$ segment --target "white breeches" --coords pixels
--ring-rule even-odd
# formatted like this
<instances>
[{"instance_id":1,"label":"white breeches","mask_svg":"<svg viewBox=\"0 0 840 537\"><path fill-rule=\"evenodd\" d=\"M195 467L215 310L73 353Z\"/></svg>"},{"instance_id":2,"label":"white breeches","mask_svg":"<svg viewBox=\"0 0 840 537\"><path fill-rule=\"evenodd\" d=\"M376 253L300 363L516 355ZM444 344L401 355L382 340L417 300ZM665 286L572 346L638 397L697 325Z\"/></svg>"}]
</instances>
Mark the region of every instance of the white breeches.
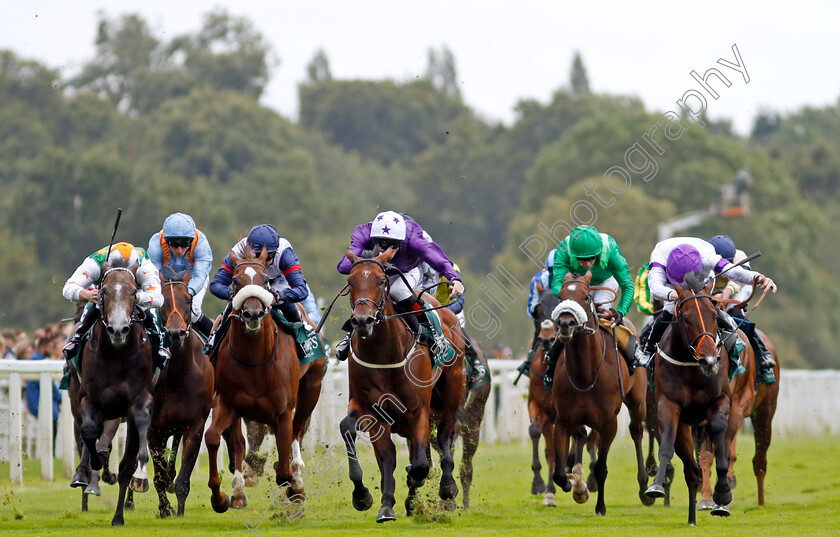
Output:
<instances>
[{"instance_id":1,"label":"white breeches","mask_svg":"<svg viewBox=\"0 0 840 537\"><path fill-rule=\"evenodd\" d=\"M593 301L599 309L610 309L617 295L616 294L619 288L619 284L615 278L611 276L611 277L596 286L601 287L607 287L613 291L601 290L595 290L591 293Z\"/></svg>"},{"instance_id":2,"label":"white breeches","mask_svg":"<svg viewBox=\"0 0 840 537\"><path fill-rule=\"evenodd\" d=\"M403 273L406 281L398 274L389 276L390 293L392 301L397 302L410 298L414 294L413 290L417 285L421 276L419 266L407 272ZM408 286L406 284L407 280Z\"/></svg>"},{"instance_id":3,"label":"white breeches","mask_svg":"<svg viewBox=\"0 0 840 537\"><path fill-rule=\"evenodd\" d=\"M209 285L209 275L205 280L205 281L202 287L193 298L192 305L192 322L198 321L202 316L202 308L203 300Z\"/></svg>"}]
</instances>

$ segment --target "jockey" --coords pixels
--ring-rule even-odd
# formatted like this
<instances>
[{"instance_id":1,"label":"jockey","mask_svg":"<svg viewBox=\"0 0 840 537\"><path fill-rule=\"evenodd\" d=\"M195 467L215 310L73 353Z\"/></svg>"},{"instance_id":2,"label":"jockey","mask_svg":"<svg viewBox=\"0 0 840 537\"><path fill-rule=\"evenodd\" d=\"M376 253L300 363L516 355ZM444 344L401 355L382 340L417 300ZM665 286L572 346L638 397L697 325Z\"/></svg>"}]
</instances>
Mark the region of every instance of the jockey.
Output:
<instances>
[{"instance_id":1,"label":"jockey","mask_svg":"<svg viewBox=\"0 0 840 537\"><path fill-rule=\"evenodd\" d=\"M264 249L268 252L267 263L267 273L271 292L276 297L272 307L279 309L288 321L302 323L302 319L294 303L303 301L308 296L309 292L298 258L288 240L281 238L277 229L267 223L253 226L247 237L237 242L230 250L238 256L244 255L246 246L250 246L258 257ZM210 291L214 296L229 302L222 316L222 325L214 333L223 332L222 326L226 328L229 321L229 314L232 309L232 301L234 294L231 288L234 266L228 253L210 285ZM207 345L212 348L214 338Z\"/></svg>"},{"instance_id":2,"label":"jockey","mask_svg":"<svg viewBox=\"0 0 840 537\"><path fill-rule=\"evenodd\" d=\"M757 373L760 379L767 384L771 384L775 382L774 368L776 364L770 352L759 335L755 331L755 324L751 321L746 320L742 309L727 309L727 311L738 324L740 328L749 338L757 351ZM725 277L721 277L716 280L715 291L720 293L721 298L727 299L744 300L748 299L754 290L752 285L741 285ZM737 263L746 258L745 252L736 248L734 243L730 237L723 235L719 235L709 239L709 243L713 245L717 254L731 263ZM745 263L743 267L750 269L749 265Z\"/></svg>"},{"instance_id":3,"label":"jockey","mask_svg":"<svg viewBox=\"0 0 840 537\"><path fill-rule=\"evenodd\" d=\"M81 301L88 302L82 314L75 332L63 349L63 356L68 362L77 354L80 342L100 316L98 289L88 289L98 283L103 275L102 268L107 259L110 264L121 258L128 260L128 265L139 264L135 277L138 291L135 296L137 304L147 314L143 316L143 323L149 334L154 347L158 350L155 354L154 365L161 369L165 367L170 357L168 342L159 329L160 323L156 310L163 305L163 298L158 271L150 260L145 250L125 242L121 242L113 245L108 256L108 248L104 247L85 259L66 282L62 292L63 296L70 301L76 303Z\"/></svg>"},{"instance_id":4,"label":"jockey","mask_svg":"<svg viewBox=\"0 0 840 537\"><path fill-rule=\"evenodd\" d=\"M377 253L394 247L398 250L388 264L394 267L386 270L389 277L390 294L396 310L400 312L416 311L416 315L408 315L404 317L413 333L420 334L420 321L429 326L434 326L422 311L427 305L413 293L421 277L420 266L424 261L432 268L451 282L451 295L462 296L465 291L460 276L442 249L434 242L424 238L421 226L415 222L394 211L385 211L378 214L372 222L355 227L348 250L361 257L364 253ZM336 355L339 360L345 360L348 354L352 332L351 330L336 346ZM349 274L352 264L344 255L336 267L340 274ZM444 348L441 334L436 334L436 347Z\"/></svg>"},{"instance_id":5,"label":"jockey","mask_svg":"<svg viewBox=\"0 0 840 537\"><path fill-rule=\"evenodd\" d=\"M205 337L209 337L214 322L202 313L202 303L208 286L213 257L211 248L205 234L196 228L194 221L189 215L181 213L173 213L164 220L162 230L154 234L150 239L147 251L150 259L159 272L165 266L169 267L174 273L189 272L188 290L192 298L192 312L191 322Z\"/></svg>"},{"instance_id":6,"label":"jockey","mask_svg":"<svg viewBox=\"0 0 840 537\"><path fill-rule=\"evenodd\" d=\"M677 293L673 287L677 284L683 285L686 274L697 271L718 274L726 270L726 276L729 280L746 285L754 283L760 285L766 290L776 291L776 284L770 278L741 266L736 267L728 260L717 254L713 245L699 238L687 237L673 237L657 243L651 255L648 281L651 297L664 302L663 310L654 322L646 342L637 348L636 359L641 366L647 367L658 343L668 325L673 319ZM718 323L721 334L730 356L736 360L738 347L745 345L737 335L737 326L730 315L718 309Z\"/></svg>"},{"instance_id":7,"label":"jockey","mask_svg":"<svg viewBox=\"0 0 840 537\"><path fill-rule=\"evenodd\" d=\"M532 278L530 284L529 297L526 307L526 312L534 323L534 334L531 341L531 345L524 362L517 369L523 374L528 374L533 357L538 347L541 320L536 318L536 310L540 303L540 297L543 291L550 288L556 249L550 251L545 262L545 267L536 273ZM546 319L552 312L542 312Z\"/></svg>"},{"instance_id":8,"label":"jockey","mask_svg":"<svg viewBox=\"0 0 840 537\"><path fill-rule=\"evenodd\" d=\"M590 285L605 287L613 291L596 290L591 293L593 303L608 311L599 315L613 319L610 328L623 323L623 319L632 304L634 293L634 285L627 262L614 238L607 234L598 232L594 226L578 226L557 246L555 254L550 290L558 297L567 273L584 274L591 271ZM563 343L558 337L548 353L544 383L548 387L553 384L553 376L556 362L563 347ZM634 369L633 356L635 337L631 335L629 340L622 352L631 375ZM612 304L620 288L622 295L617 306L613 309Z\"/></svg>"}]
</instances>

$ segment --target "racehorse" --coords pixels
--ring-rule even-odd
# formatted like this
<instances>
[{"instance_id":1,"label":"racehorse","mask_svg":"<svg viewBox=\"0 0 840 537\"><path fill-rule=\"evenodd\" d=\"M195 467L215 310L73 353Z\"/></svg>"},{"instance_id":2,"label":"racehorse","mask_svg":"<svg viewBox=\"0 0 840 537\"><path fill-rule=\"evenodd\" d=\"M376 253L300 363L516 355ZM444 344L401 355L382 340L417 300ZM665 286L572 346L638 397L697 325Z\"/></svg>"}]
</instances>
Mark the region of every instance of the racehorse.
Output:
<instances>
[{"instance_id":1,"label":"racehorse","mask_svg":"<svg viewBox=\"0 0 840 537\"><path fill-rule=\"evenodd\" d=\"M171 516L172 509L166 494L168 488L173 484L178 503L177 515L183 517L185 502L190 490L190 477L198 456L205 423L210 410L214 393L214 374L212 366L202 352L203 343L198 335L191 329L192 297L187 286L190 276L188 272L175 274L167 267L161 272L164 303L160 311L171 343L171 360L156 384L152 420L148 435L148 441L155 469L154 476L154 485L159 497L159 511L161 518ZM181 438L184 444L180 473L175 478L175 462ZM166 443L169 437L173 437L172 449L168 460L165 454Z\"/></svg>"},{"instance_id":2,"label":"racehorse","mask_svg":"<svg viewBox=\"0 0 840 537\"><path fill-rule=\"evenodd\" d=\"M119 498L111 525L122 525L126 491L138 462L142 465L148 462L147 433L151 420L152 396L152 346L137 315L148 314L144 312L135 313L136 277L137 263L127 267L127 261L121 259L111 264L103 264L103 276L98 299L101 317L94 327L89 342L82 350L79 407L81 419L80 431L92 470L100 470L103 465L102 455L97 450L97 440L102 434L104 421L127 417L127 431L125 452L119 466Z\"/></svg>"},{"instance_id":3,"label":"racehorse","mask_svg":"<svg viewBox=\"0 0 840 537\"><path fill-rule=\"evenodd\" d=\"M630 375L624 360L619 354L617 344L611 332L599 327L597 305L593 302L590 292L601 287L590 287L591 273L587 272L583 277L567 273L559 293L560 302L553 315L558 325L558 336L564 343L562 358L556 365L552 395L555 411L554 433L555 447L555 465L552 479L565 493L575 488L575 500L584 503L588 495L579 466L581 462L578 457L572 473L568 477L563 464L567 457L570 435L583 424L598 432L598 454L593 470L599 488L595 511L598 516L605 515L604 488L607 472L607 459L610 447L617 431L617 415L623 403L628 404L631 419L630 433L635 445L640 498L645 505L653 503L644 497L648 477L643 465L641 441L645 416L644 386L639 386L644 375Z\"/></svg>"},{"instance_id":4,"label":"racehorse","mask_svg":"<svg viewBox=\"0 0 840 537\"><path fill-rule=\"evenodd\" d=\"M437 425L437 443L441 453L441 477L439 495L443 501L453 500L459 491L453 476L454 463L452 450L456 429L456 415L462 401L465 385L463 358L465 341L457 317L447 308L439 309L444 334L455 349L454 357L433 371L430 350L425 346L417 344L417 339L401 319L395 315L384 265L395 255L396 250L392 248L374 257L358 257L348 250L346 254L352 265L347 279L352 312L350 322L355 331L350 347L348 415L341 421L340 428L347 449L350 477L354 485L352 504L358 510L368 510L374 500L365 486L355 447L357 429L368 433L374 448L381 475L382 500L376 522L394 521L396 452L391 436L392 431L408 439L410 458L407 480L409 491L405 504L407 513L412 513L417 489L426 481L430 468L429 458L431 413L432 407L440 413ZM423 295L426 304L438 304L431 296Z\"/></svg>"},{"instance_id":5,"label":"racehorse","mask_svg":"<svg viewBox=\"0 0 840 537\"><path fill-rule=\"evenodd\" d=\"M731 413L738 413L733 419L737 422L735 436L732 441L730 456L730 465L727 476L732 488L736 486L734 467L737 458L736 443L743 417L749 416L753 426L756 446L753 461L753 468L757 482L759 506L765 506L764 489L764 482L767 466L767 453L772 437L772 420L776 410L779 390L780 362L774 345L764 333L756 328L756 335L762 338L766 346L773 356L776 365L774 369L776 382L769 385L762 382L756 383L756 362L753 350L749 344L742 356L742 363L747 371L735 377L730 383L733 400ZM711 509L715 507L712 497L712 491L709 479L712 459L707 443L703 443L698 450L698 458L702 473L701 501L697 504L700 510Z\"/></svg>"},{"instance_id":6,"label":"racehorse","mask_svg":"<svg viewBox=\"0 0 840 537\"><path fill-rule=\"evenodd\" d=\"M730 449L736 426L730 414L732 396L728 379L729 360L720 356L721 343L717 334L716 312L711 295L713 281L705 282L703 273L697 272L686 275L686 287L674 285L678 296L675 306L675 318L662 336L655 357L654 387L660 436L659 466L653 483L645 493L652 498L663 497L667 466L675 451L683 462L685 479L689 490L689 525L696 526L696 494L701 482L700 468L695 460L691 427L708 424L715 452L717 479L713 498L718 508L712 510L712 514L721 515L729 511L726 507L732 500L732 492L726 477L729 465Z\"/></svg>"},{"instance_id":7,"label":"racehorse","mask_svg":"<svg viewBox=\"0 0 840 537\"><path fill-rule=\"evenodd\" d=\"M276 484L285 488L289 498L299 495L303 499L305 492L302 477L304 466L298 441L293 441L293 419L298 398L298 382L300 369L293 337L279 330L270 313L274 297L270 291L266 267L268 252L264 248L257 258L250 246L246 248L241 258L231 251L230 258L233 265L232 288L234 293L231 327L219 345L215 374L215 397L211 423L205 434L210 464L209 486L211 490L211 505L217 513L225 512L229 507L242 508L246 506L242 469L245 447L240 418L252 419L270 425L274 431L279 459L275 466ZM217 454L223 432L227 433L228 442L234 463L232 499L220 490L220 480L217 464Z\"/></svg>"}]
</instances>

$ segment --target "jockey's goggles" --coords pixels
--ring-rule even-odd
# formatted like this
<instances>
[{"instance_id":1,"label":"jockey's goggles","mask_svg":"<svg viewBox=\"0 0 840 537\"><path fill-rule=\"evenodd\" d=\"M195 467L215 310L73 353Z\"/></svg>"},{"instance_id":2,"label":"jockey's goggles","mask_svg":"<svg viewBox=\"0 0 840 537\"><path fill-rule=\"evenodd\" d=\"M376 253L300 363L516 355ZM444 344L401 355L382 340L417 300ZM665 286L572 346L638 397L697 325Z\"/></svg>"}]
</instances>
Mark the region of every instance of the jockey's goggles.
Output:
<instances>
[{"instance_id":1,"label":"jockey's goggles","mask_svg":"<svg viewBox=\"0 0 840 537\"><path fill-rule=\"evenodd\" d=\"M183 248L191 246L192 239L184 238L171 238L166 240L166 241L170 248Z\"/></svg>"},{"instance_id":2,"label":"jockey's goggles","mask_svg":"<svg viewBox=\"0 0 840 537\"><path fill-rule=\"evenodd\" d=\"M393 248L397 249L401 246L401 241L394 239L380 238L375 241L375 244L383 251L389 248Z\"/></svg>"}]
</instances>

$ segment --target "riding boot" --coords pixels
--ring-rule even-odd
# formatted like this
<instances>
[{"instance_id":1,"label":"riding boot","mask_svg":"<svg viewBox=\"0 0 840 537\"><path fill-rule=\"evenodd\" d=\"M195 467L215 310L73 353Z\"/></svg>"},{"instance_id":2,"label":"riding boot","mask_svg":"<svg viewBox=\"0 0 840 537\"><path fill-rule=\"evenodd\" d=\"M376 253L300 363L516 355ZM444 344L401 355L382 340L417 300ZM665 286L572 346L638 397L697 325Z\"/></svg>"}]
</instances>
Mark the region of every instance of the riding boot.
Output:
<instances>
[{"instance_id":1,"label":"riding boot","mask_svg":"<svg viewBox=\"0 0 840 537\"><path fill-rule=\"evenodd\" d=\"M202 314L200 318L192 323L193 327L203 335L208 341L213 328L213 320L206 316L207 315Z\"/></svg>"},{"instance_id":2,"label":"riding boot","mask_svg":"<svg viewBox=\"0 0 840 537\"><path fill-rule=\"evenodd\" d=\"M469 335L464 330L465 342L465 362L468 372L468 388L473 389L478 386L485 377L486 371L475 349L475 347Z\"/></svg>"},{"instance_id":3,"label":"riding boot","mask_svg":"<svg viewBox=\"0 0 840 537\"><path fill-rule=\"evenodd\" d=\"M775 377L774 368L776 364L770 352L767 348L759 334L754 332L753 335L753 341L758 351L757 355L757 375L761 381L767 384L772 384L776 381Z\"/></svg>"},{"instance_id":4,"label":"riding boot","mask_svg":"<svg viewBox=\"0 0 840 537\"><path fill-rule=\"evenodd\" d=\"M551 391L553 386L553 380L557 361L564 347L564 342L557 337L545 357L546 368L543 380L544 386L547 390Z\"/></svg>"},{"instance_id":5,"label":"riding boot","mask_svg":"<svg viewBox=\"0 0 840 537\"><path fill-rule=\"evenodd\" d=\"M168 347L167 337L160 331L154 310L150 308L144 311L142 319L143 324L147 331L151 340L153 348L157 351L153 353L153 366L160 370L164 370L171 356Z\"/></svg>"},{"instance_id":6,"label":"riding boot","mask_svg":"<svg viewBox=\"0 0 840 537\"><path fill-rule=\"evenodd\" d=\"M746 344L738 333L738 325L729 314L719 309L716 309L717 315L717 321L720 339L725 347L731 360L740 363L739 355L746 346Z\"/></svg>"},{"instance_id":7,"label":"riding boot","mask_svg":"<svg viewBox=\"0 0 840 537\"><path fill-rule=\"evenodd\" d=\"M70 340L64 345L62 353L64 358L68 363L78 353L79 345L84 337L90 329L100 317L100 310L95 304L89 303L84 309L74 334Z\"/></svg>"},{"instance_id":8,"label":"riding boot","mask_svg":"<svg viewBox=\"0 0 840 537\"><path fill-rule=\"evenodd\" d=\"M202 352L209 357L211 363L215 364L216 351L218 350L218 346L226 333L231 321L229 316L232 310L232 302L229 301L226 306L221 316L221 320L215 330L211 330L208 340Z\"/></svg>"},{"instance_id":9,"label":"riding boot","mask_svg":"<svg viewBox=\"0 0 840 537\"><path fill-rule=\"evenodd\" d=\"M629 374L632 375L636 366L635 361L635 350L637 347L637 339L635 335L630 335L627 343L623 349L620 349L623 357L627 365Z\"/></svg>"},{"instance_id":10,"label":"riding boot","mask_svg":"<svg viewBox=\"0 0 840 537\"><path fill-rule=\"evenodd\" d=\"M397 312L417 311L423 309L423 305L421 305L421 301L413 295L411 297L395 303L394 305ZM412 333L416 335L421 333L421 329L420 325L421 321L420 317L423 316L424 325L428 323L423 313L417 313L414 315L407 315L402 318L407 322Z\"/></svg>"},{"instance_id":11,"label":"riding boot","mask_svg":"<svg viewBox=\"0 0 840 537\"><path fill-rule=\"evenodd\" d=\"M348 331L343 339L336 344L335 349L335 354L336 358L340 361L344 361L348 358L352 335L352 331Z\"/></svg>"},{"instance_id":12,"label":"riding boot","mask_svg":"<svg viewBox=\"0 0 840 537\"><path fill-rule=\"evenodd\" d=\"M673 319L673 313L663 310L654 320L650 329L647 340L642 344L638 345L634 354L635 362L635 366L640 367L650 367L652 357L655 352L656 346L664 333L668 325Z\"/></svg>"}]
</instances>

